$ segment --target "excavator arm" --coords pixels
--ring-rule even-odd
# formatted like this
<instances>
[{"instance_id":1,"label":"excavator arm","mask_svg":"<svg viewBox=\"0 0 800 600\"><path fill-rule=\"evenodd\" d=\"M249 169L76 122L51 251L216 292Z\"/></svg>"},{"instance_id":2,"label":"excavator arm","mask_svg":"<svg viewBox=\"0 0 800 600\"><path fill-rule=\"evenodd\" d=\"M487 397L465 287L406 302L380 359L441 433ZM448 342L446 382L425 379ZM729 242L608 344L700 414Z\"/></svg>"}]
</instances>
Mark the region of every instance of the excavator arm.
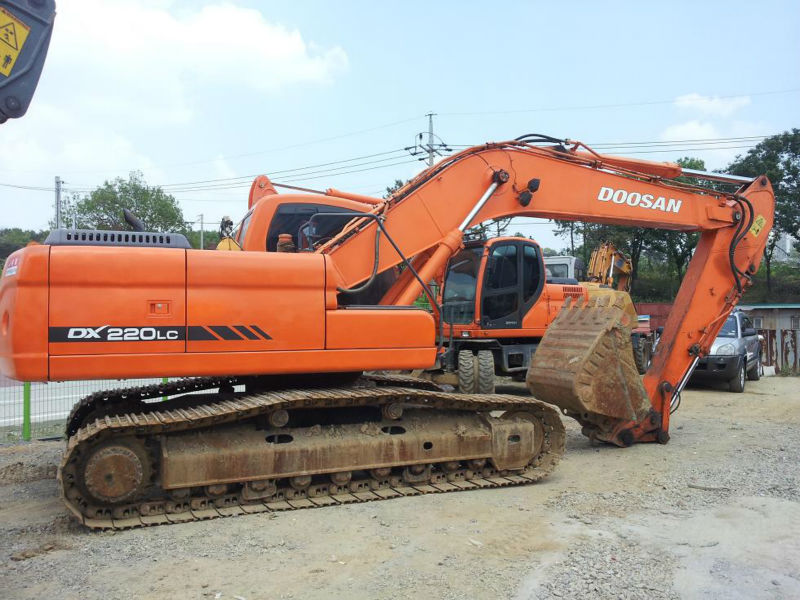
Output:
<instances>
[{"instance_id":1,"label":"excavator arm","mask_svg":"<svg viewBox=\"0 0 800 600\"><path fill-rule=\"evenodd\" d=\"M463 233L470 226L499 217L524 216L573 220L702 233L680 289L651 366L641 382L630 356L629 323L620 305L571 306L551 325L537 351L527 377L533 395L559 406L563 412L581 421L588 436L626 447L636 441L668 441L669 413L697 359L706 354L717 333L758 269L773 221L774 199L770 183L764 175L751 180L714 174L712 178L740 186L728 194L671 180L683 173L679 165L603 156L572 142L570 149L540 147L520 139L468 149L425 171L370 212L370 218L356 219L321 250L332 259L340 292L363 284L370 276L407 261L419 276L404 273L384 297L383 304L410 304L462 245Z\"/></svg>"}]
</instances>

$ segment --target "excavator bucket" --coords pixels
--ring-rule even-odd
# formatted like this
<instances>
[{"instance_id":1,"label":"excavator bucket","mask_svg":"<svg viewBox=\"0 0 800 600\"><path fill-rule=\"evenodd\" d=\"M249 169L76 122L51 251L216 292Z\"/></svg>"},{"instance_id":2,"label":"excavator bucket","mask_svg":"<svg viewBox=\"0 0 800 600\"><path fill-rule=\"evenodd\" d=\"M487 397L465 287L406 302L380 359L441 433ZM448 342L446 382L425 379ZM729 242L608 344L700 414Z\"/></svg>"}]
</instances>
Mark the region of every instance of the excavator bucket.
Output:
<instances>
[{"instance_id":1,"label":"excavator bucket","mask_svg":"<svg viewBox=\"0 0 800 600\"><path fill-rule=\"evenodd\" d=\"M623 297L601 296L573 303L568 299L558 316L548 328L533 357L526 379L528 389L538 399L556 406L583 425L583 433L592 439L599 439L626 446L634 441L630 429L633 423L640 422L653 410L634 361L631 339L631 319Z\"/></svg>"}]
</instances>

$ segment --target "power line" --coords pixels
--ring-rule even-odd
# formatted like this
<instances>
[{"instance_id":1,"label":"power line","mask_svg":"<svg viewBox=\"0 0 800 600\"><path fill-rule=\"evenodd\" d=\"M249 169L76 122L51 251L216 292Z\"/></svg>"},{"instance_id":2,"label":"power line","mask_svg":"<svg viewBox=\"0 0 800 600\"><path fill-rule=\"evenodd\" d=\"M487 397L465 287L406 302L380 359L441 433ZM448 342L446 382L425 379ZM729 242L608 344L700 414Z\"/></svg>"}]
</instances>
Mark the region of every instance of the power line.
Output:
<instances>
[{"instance_id":1,"label":"power line","mask_svg":"<svg viewBox=\"0 0 800 600\"><path fill-rule=\"evenodd\" d=\"M616 108L670 104L675 104L676 98L666 100L644 101L637 102L589 105L559 106L504 110L488 111L457 112L439 113L442 116L470 116L493 115L514 114L538 112L550 112L580 110L590 110L608 108ZM791 88L789 89L720 96L714 96L715 99L729 99L755 96L776 95L800 92L800 88Z\"/></svg>"},{"instance_id":2,"label":"power line","mask_svg":"<svg viewBox=\"0 0 800 600\"><path fill-rule=\"evenodd\" d=\"M731 141L761 140L770 136L742 136L738 137L718 138L703 138L693 139L671 140L664 140L641 142L606 142L588 145L593 148L606 146L619 147L627 146L656 145L671 145L683 143L723 143Z\"/></svg>"},{"instance_id":3,"label":"power line","mask_svg":"<svg viewBox=\"0 0 800 600\"><path fill-rule=\"evenodd\" d=\"M269 175L288 174L281 181L285 183L339 176L354 173L376 170L415 163L415 160L398 160L400 156L391 156L405 149L398 149L388 151L278 171L274 171ZM625 149L627 154L638 154L735 149L750 148L757 145L737 142L756 142L770 136L763 135L732 137L671 140L634 141L626 142L601 142L588 145L594 148L607 150L616 148ZM243 176L157 185L152 187L159 187L172 194L177 194L196 191L216 191L249 187L254 175ZM0 183L1 187L30 191L53 192L55 187L4 183ZM90 192L94 189L80 186L64 186L73 193ZM448 146L461 148L472 147L467 144L453 144ZM386 157L374 161L364 160L380 156ZM332 168L321 168L332 165L340 165Z\"/></svg>"},{"instance_id":4,"label":"power line","mask_svg":"<svg viewBox=\"0 0 800 600\"><path fill-rule=\"evenodd\" d=\"M626 154L640 154L661 153L672 152L705 151L715 150L752 148L756 145L735 145L731 146L698 147L662 149L643 150L626 152Z\"/></svg>"},{"instance_id":5,"label":"power line","mask_svg":"<svg viewBox=\"0 0 800 600\"><path fill-rule=\"evenodd\" d=\"M707 138L672 140L660 140L636 142L588 142L587 145L594 149L611 147L616 148L644 146L652 146L656 147L673 145L688 144L706 144L710 145L719 144L726 144L732 142L762 140L771 136L763 135L758 136L725 137L719 138ZM474 146L474 144L453 144L452 146L460 148L468 148Z\"/></svg>"},{"instance_id":6,"label":"power line","mask_svg":"<svg viewBox=\"0 0 800 600\"><path fill-rule=\"evenodd\" d=\"M282 174L310 169L351 162L382 156L404 152L404 149L397 149L388 151L376 153L345 159L295 168L273 171L266 174L271 177L275 175ZM161 184L162 188L174 187L207 183L230 181L242 179L252 179L261 173L259 174L196 181Z\"/></svg>"},{"instance_id":7,"label":"power line","mask_svg":"<svg viewBox=\"0 0 800 600\"><path fill-rule=\"evenodd\" d=\"M369 165L373 165L385 162L398 160L400 156L392 156L372 161L367 161L326 169L317 169L288 175L288 181L296 181L306 179L309 175L329 174L333 176L340 174L344 170L354 167L359 167ZM165 190L169 192L196 191L222 189L226 189L236 187L249 187L254 176L245 177L243 181L233 180L223 181L219 183L192 185L194 184L188 183L182 188L172 188ZM394 165L399 163L392 163L392 164L375 167L376 169ZM270 173L271 178L275 173Z\"/></svg>"},{"instance_id":8,"label":"power line","mask_svg":"<svg viewBox=\"0 0 800 600\"><path fill-rule=\"evenodd\" d=\"M213 159L165 165L162 168L208 163L235 158L239 158L259 155L291 149L299 148L320 143L326 142L362 134L387 128L417 120L421 116L415 116L409 118L396 121L377 126L328 137L290 145L264 150L225 156L221 156Z\"/></svg>"},{"instance_id":9,"label":"power line","mask_svg":"<svg viewBox=\"0 0 800 600\"><path fill-rule=\"evenodd\" d=\"M295 173L282 181L291 182L322 178L326 174L331 177L356 172L361 172L370 169L362 169L352 170L352 167L359 167L398 159L394 156L388 158L328 169L312 170L302 173L300 171L314 167L346 163L376 156L382 156L395 153L402 150L395 150L368 155L305 167L271 172L270 176L282 173ZM729 149L742 148L751 146L731 146L730 142L761 140L768 136L743 136L724 138L707 138L695 140L688 140L604 143L590 144L594 148L638 148L650 146L657 148L687 143L691 144L720 145L719 149ZM175 188L167 190L173 193L192 191L204 191L239 188L249 186L254 175L241 177L206 181L211 182L220 182L214 185L193 185L193 182L186 182L184 188L180 189ZM701 150L705 148L690 147L664 150L653 150L653 152ZM391 167L404 162L395 162L375 168ZM180 184L165 184L159 187L165 188L172 185L176 186ZM196 184L205 184L201 180ZM628 152L634 154L643 152ZM462 147L470 147L468 144Z\"/></svg>"}]
</instances>

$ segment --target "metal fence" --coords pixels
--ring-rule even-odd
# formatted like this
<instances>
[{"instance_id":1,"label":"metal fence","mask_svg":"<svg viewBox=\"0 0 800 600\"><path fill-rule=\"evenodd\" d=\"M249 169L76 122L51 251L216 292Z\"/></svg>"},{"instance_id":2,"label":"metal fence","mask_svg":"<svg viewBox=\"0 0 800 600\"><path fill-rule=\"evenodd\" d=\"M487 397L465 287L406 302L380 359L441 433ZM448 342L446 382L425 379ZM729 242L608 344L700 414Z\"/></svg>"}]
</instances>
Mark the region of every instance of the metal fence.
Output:
<instances>
[{"instance_id":1,"label":"metal fence","mask_svg":"<svg viewBox=\"0 0 800 600\"><path fill-rule=\"evenodd\" d=\"M768 366L775 366L777 371L795 373L800 372L800 330L796 329L759 329L759 334L763 337L762 354L762 362Z\"/></svg>"},{"instance_id":2,"label":"metal fence","mask_svg":"<svg viewBox=\"0 0 800 600\"><path fill-rule=\"evenodd\" d=\"M71 409L80 399L97 391L159 383L162 379L101 380L43 383L22 383L0 376L0 443L59 437L63 437L66 419Z\"/></svg>"}]
</instances>

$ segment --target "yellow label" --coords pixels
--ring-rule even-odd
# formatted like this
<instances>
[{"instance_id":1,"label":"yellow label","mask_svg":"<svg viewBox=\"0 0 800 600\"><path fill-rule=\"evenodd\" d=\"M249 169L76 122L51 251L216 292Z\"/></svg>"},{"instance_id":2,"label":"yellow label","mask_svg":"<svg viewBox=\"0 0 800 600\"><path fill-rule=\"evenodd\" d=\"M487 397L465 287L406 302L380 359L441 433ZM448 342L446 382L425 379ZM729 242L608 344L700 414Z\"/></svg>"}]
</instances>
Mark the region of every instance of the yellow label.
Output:
<instances>
[{"instance_id":1,"label":"yellow label","mask_svg":"<svg viewBox=\"0 0 800 600\"><path fill-rule=\"evenodd\" d=\"M0 75L9 76L22 49L30 32L30 28L16 17L3 8L0 8Z\"/></svg>"},{"instance_id":2,"label":"yellow label","mask_svg":"<svg viewBox=\"0 0 800 600\"><path fill-rule=\"evenodd\" d=\"M765 225L766 219L762 215L758 215L754 220L753 224L749 230L752 235L756 237L760 234Z\"/></svg>"}]
</instances>

